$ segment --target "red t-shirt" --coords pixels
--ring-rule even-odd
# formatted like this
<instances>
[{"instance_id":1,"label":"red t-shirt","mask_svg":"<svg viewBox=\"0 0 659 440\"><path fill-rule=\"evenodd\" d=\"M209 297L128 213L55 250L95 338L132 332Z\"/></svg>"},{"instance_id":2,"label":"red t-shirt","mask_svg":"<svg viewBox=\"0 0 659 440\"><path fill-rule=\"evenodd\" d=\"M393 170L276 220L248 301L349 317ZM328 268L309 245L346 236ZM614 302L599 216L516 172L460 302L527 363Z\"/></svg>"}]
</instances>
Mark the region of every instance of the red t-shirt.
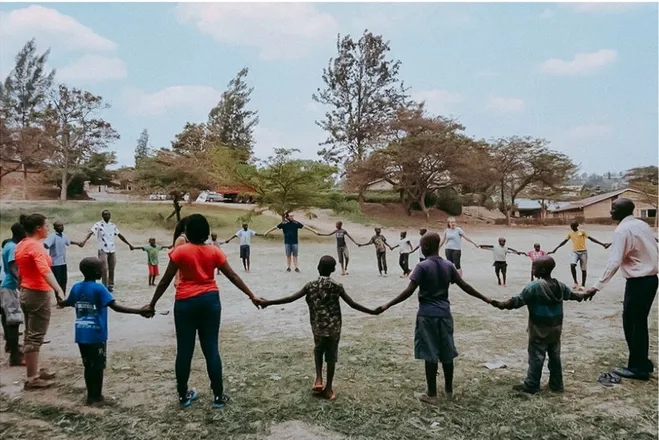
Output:
<instances>
[{"instance_id":1,"label":"red t-shirt","mask_svg":"<svg viewBox=\"0 0 659 440\"><path fill-rule=\"evenodd\" d=\"M51 272L50 268L52 261L42 242L32 238L25 238L16 246L15 253L15 260L21 281L21 287L28 289L48 292L53 290L44 278Z\"/></svg>"},{"instance_id":2,"label":"red t-shirt","mask_svg":"<svg viewBox=\"0 0 659 440\"><path fill-rule=\"evenodd\" d=\"M214 246L204 244L200 245L191 243L187 243L176 248L169 253L170 258L178 267L179 281L176 287L176 292L175 299L180 300L185 299L209 292L219 290L215 278L215 270L226 263L227 258L223 251Z\"/></svg>"}]
</instances>

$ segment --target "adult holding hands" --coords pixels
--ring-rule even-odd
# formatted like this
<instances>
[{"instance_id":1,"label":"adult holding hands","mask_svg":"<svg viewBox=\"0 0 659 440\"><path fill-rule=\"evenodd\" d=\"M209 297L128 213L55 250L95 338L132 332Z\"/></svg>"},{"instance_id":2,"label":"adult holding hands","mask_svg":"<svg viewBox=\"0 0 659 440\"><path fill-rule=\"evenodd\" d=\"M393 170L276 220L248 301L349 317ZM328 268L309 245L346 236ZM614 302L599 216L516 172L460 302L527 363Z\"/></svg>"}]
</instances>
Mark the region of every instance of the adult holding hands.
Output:
<instances>
[{"instance_id":1,"label":"adult holding hands","mask_svg":"<svg viewBox=\"0 0 659 440\"><path fill-rule=\"evenodd\" d=\"M221 409L230 398L224 393L221 360L218 341L221 315L221 305L218 286L215 280L215 272L217 268L239 289L247 295L254 305L258 308L263 299L255 296L231 267L224 252L217 247L205 244L210 234L210 227L206 218L200 214L194 214L188 217L185 233L188 243L179 246L170 252L170 262L154 293L152 300L144 309L154 314L157 303L178 272L180 276L176 289L174 315L177 342L176 369L177 390L179 395L179 402L182 407L188 407L197 397L196 389L187 387L197 333L199 337L214 395L214 406Z\"/></svg>"},{"instance_id":2,"label":"adult holding hands","mask_svg":"<svg viewBox=\"0 0 659 440\"><path fill-rule=\"evenodd\" d=\"M457 223L455 217L449 217L447 220L447 225L439 245L440 250L442 246L446 245L445 251L446 259L453 263L458 271L459 275L462 276L461 259L462 239L464 239L478 248L479 245L466 236L463 229L457 226Z\"/></svg>"}]
</instances>

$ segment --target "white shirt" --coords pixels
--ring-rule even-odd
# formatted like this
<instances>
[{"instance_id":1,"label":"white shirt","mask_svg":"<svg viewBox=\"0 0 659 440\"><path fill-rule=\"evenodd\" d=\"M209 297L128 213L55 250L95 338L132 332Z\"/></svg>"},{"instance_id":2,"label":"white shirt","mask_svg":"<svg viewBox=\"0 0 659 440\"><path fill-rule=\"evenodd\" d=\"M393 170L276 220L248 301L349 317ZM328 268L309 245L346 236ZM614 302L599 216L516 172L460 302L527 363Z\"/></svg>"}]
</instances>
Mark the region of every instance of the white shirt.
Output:
<instances>
[{"instance_id":1,"label":"white shirt","mask_svg":"<svg viewBox=\"0 0 659 440\"><path fill-rule=\"evenodd\" d=\"M98 245L98 249L106 253L116 253L115 237L121 233L113 222L99 221L92 226L91 231L96 237Z\"/></svg>"},{"instance_id":2,"label":"white shirt","mask_svg":"<svg viewBox=\"0 0 659 440\"><path fill-rule=\"evenodd\" d=\"M418 243L418 251L419 261L421 261L425 259L425 257L423 254L421 246L421 238L419 238Z\"/></svg>"},{"instance_id":3,"label":"white shirt","mask_svg":"<svg viewBox=\"0 0 659 440\"><path fill-rule=\"evenodd\" d=\"M493 251L494 261L501 262L506 262L506 257L509 252L509 248L506 246L501 246L497 244L493 246L492 251Z\"/></svg>"},{"instance_id":4,"label":"white shirt","mask_svg":"<svg viewBox=\"0 0 659 440\"><path fill-rule=\"evenodd\" d=\"M403 238L405 239L401 239L398 243L399 247L399 252L400 254L411 253L413 249L413 246L410 238Z\"/></svg>"},{"instance_id":5,"label":"white shirt","mask_svg":"<svg viewBox=\"0 0 659 440\"><path fill-rule=\"evenodd\" d=\"M608 281L612 278L619 268L624 278L628 279L656 275L658 271L658 248L652 230L648 224L630 215L621 221L614 231L609 259L605 271L599 280L593 287L600 291Z\"/></svg>"},{"instance_id":6,"label":"white shirt","mask_svg":"<svg viewBox=\"0 0 659 440\"><path fill-rule=\"evenodd\" d=\"M242 229L240 229L235 235L240 238L240 244L241 246L245 245L250 246L251 244L251 237L255 236L256 232L250 229L246 230Z\"/></svg>"}]
</instances>

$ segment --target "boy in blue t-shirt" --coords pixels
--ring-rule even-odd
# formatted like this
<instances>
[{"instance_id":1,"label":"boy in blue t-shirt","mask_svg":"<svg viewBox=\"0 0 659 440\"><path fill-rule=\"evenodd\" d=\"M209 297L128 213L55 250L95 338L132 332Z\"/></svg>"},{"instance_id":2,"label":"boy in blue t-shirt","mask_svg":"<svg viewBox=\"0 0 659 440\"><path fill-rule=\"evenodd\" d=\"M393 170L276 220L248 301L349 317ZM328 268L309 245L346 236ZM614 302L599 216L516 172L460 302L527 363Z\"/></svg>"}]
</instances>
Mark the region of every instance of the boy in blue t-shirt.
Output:
<instances>
[{"instance_id":1,"label":"boy in blue t-shirt","mask_svg":"<svg viewBox=\"0 0 659 440\"><path fill-rule=\"evenodd\" d=\"M103 379L103 371L106 366L106 344L108 337L107 310L108 306L116 312L151 316L151 312L119 305L105 286L95 281L102 278L103 264L98 258L91 257L82 259L79 266L85 280L73 286L67 299L59 303L59 307L75 307L76 312L75 333L75 341L79 346L84 368L84 376L87 389L87 405L103 404L104 400L102 393Z\"/></svg>"}]
</instances>

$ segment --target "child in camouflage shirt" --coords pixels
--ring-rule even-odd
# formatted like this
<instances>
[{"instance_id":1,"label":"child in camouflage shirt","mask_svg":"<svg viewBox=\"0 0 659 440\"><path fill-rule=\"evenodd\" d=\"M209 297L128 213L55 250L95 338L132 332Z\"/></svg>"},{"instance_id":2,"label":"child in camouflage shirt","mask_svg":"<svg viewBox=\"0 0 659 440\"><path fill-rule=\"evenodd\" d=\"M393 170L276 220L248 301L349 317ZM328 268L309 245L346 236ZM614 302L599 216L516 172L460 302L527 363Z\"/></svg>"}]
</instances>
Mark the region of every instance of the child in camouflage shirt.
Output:
<instances>
[{"instance_id":1,"label":"child in camouflage shirt","mask_svg":"<svg viewBox=\"0 0 659 440\"><path fill-rule=\"evenodd\" d=\"M314 353L316 372L316 377L312 390L316 394L333 401L336 397L333 391L332 385L336 363L338 359L338 346L340 337L342 321L340 303L339 299L343 299L350 307L367 314L377 314L372 310L357 303L348 296L342 285L329 278L336 268L336 260L330 256L323 256L318 263L319 278L307 284L299 291L291 296L275 300L267 300L259 304L264 308L271 305L287 304L295 301L305 296L309 309L310 321L315 344ZM323 386L323 357L327 365L327 381Z\"/></svg>"}]
</instances>

